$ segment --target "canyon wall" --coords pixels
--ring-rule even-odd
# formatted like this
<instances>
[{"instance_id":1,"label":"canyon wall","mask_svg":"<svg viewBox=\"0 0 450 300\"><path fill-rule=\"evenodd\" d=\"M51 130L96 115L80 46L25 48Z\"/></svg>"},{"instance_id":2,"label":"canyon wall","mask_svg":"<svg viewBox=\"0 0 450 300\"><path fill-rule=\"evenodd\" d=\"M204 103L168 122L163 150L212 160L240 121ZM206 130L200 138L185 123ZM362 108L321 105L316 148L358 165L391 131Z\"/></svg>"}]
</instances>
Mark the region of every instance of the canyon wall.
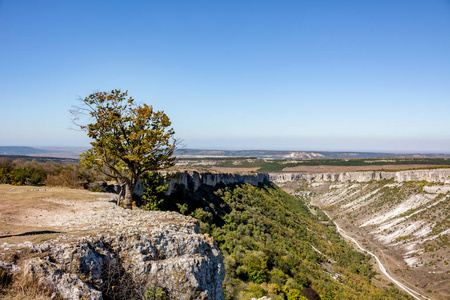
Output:
<instances>
[{"instance_id":1,"label":"canyon wall","mask_svg":"<svg viewBox=\"0 0 450 300\"><path fill-rule=\"evenodd\" d=\"M178 186L184 185L185 188L195 192L200 186L204 185L214 187L219 184L229 185L234 184L247 183L256 186L267 184L269 183L269 175L263 173L251 174L229 173L214 173L204 172L200 173L195 171L187 171L183 172L174 173L175 177L166 180L165 184L168 184L168 189L166 193L168 195L172 194Z\"/></svg>"},{"instance_id":2,"label":"canyon wall","mask_svg":"<svg viewBox=\"0 0 450 300\"><path fill-rule=\"evenodd\" d=\"M308 182L346 182L350 181L361 182L377 181L382 180L389 180L393 179L395 182L418 181L422 181L446 183L450 183L450 169L432 169L428 170L409 170L393 172L379 171L344 172L340 173L298 173L294 172L290 173L270 173L269 177L271 182L278 183L284 183L297 180L304 180Z\"/></svg>"},{"instance_id":3,"label":"canyon wall","mask_svg":"<svg viewBox=\"0 0 450 300\"><path fill-rule=\"evenodd\" d=\"M344 231L367 250L375 254L393 277L417 292L434 300L450 299L450 274L449 270L450 244L449 240L450 232L449 222L450 210L450 184L445 177L448 172L441 172L430 171L408 171L392 173L393 177L397 182L386 181L360 182L353 181L341 182L312 182L308 185L303 182L293 182L279 183L284 187L290 185L291 192L304 199L309 199L311 204L326 210L328 215Z\"/></svg>"}]
</instances>

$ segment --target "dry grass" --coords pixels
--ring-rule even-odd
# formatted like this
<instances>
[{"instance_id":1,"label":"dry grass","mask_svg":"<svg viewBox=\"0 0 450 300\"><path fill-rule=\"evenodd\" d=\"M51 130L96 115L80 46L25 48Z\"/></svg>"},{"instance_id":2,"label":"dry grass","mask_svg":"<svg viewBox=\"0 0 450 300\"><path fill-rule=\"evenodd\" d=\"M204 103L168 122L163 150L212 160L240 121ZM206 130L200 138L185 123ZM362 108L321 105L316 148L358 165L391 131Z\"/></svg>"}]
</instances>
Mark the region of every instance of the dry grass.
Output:
<instances>
[{"instance_id":1,"label":"dry grass","mask_svg":"<svg viewBox=\"0 0 450 300\"><path fill-rule=\"evenodd\" d=\"M48 288L37 283L37 281L26 278L21 273L20 275L16 275L11 284L0 288L0 295L1 299L8 300L27 300L31 299L36 300L45 300L49 299L56 300L63 300L54 291Z\"/></svg>"},{"instance_id":2,"label":"dry grass","mask_svg":"<svg viewBox=\"0 0 450 300\"><path fill-rule=\"evenodd\" d=\"M31 300L29 299L37 300L55 300L55 298L50 297L52 296L41 295L38 293L33 293L29 291L25 292L26 291L17 290L19 291L13 290L9 290L5 291L5 294L0 294L2 300Z\"/></svg>"},{"instance_id":3,"label":"dry grass","mask_svg":"<svg viewBox=\"0 0 450 300\"><path fill-rule=\"evenodd\" d=\"M34 279L25 276L23 272L17 272L14 274L9 274L0 266L0 298L10 300L35 299L39 300L50 299L58 300L62 298L56 296L52 290L45 286L40 285L37 280L32 280ZM9 263L13 263L23 269L25 260L35 257L43 257L42 253L33 252L28 248L22 248L20 252L8 252L2 256L2 261Z\"/></svg>"},{"instance_id":4,"label":"dry grass","mask_svg":"<svg viewBox=\"0 0 450 300\"><path fill-rule=\"evenodd\" d=\"M21 243L25 241L39 242L56 237L57 234L48 234L17 236L24 233L38 231L51 231L55 229L53 225L58 218L63 218L71 213L75 214L80 207L101 197L103 193L94 193L84 190L54 187L39 187L3 185L0 186L0 242L15 243Z\"/></svg>"}]
</instances>

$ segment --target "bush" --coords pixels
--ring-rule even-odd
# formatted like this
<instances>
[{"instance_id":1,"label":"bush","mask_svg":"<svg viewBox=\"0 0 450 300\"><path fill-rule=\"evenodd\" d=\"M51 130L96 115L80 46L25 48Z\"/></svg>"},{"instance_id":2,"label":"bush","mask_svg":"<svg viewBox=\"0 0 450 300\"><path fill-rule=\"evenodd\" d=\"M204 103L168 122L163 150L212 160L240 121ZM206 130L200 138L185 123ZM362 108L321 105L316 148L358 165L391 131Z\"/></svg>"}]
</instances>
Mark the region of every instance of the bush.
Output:
<instances>
[{"instance_id":1,"label":"bush","mask_svg":"<svg viewBox=\"0 0 450 300\"><path fill-rule=\"evenodd\" d=\"M144 193L142 197L144 204L146 210L161 210L164 206L165 194L168 188L168 185L162 185L162 178L156 173L147 173L142 176L141 180L145 188Z\"/></svg>"},{"instance_id":2,"label":"bush","mask_svg":"<svg viewBox=\"0 0 450 300\"><path fill-rule=\"evenodd\" d=\"M373 290L380 294L379 299L389 298L388 291L375 288L369 281L373 277L374 273L368 261L370 257L364 256L342 240L335 227L323 224L320 218L312 214L304 204L294 197L287 194L274 185L255 187L248 184L210 188L201 187L194 194L187 191L170 196L170 201L176 203L175 208L186 210L200 222L201 232L212 234L223 254L226 274L223 285L226 299L250 299L268 295L273 299L318 299L319 295L325 299L374 299ZM338 281L331 281L323 264L329 258L337 262L328 264L334 271L343 274ZM311 247L312 245L324 254L319 254ZM405 299L402 295L395 299Z\"/></svg>"},{"instance_id":3,"label":"bush","mask_svg":"<svg viewBox=\"0 0 450 300\"><path fill-rule=\"evenodd\" d=\"M300 290L296 289L289 289L287 293L286 292L287 300L307 300L307 298L305 298Z\"/></svg>"},{"instance_id":4,"label":"bush","mask_svg":"<svg viewBox=\"0 0 450 300\"><path fill-rule=\"evenodd\" d=\"M246 269L249 279L255 283L260 284L268 281L267 258L263 252L259 251L257 252L256 251L248 255L244 261L244 265Z\"/></svg>"},{"instance_id":5,"label":"bush","mask_svg":"<svg viewBox=\"0 0 450 300\"><path fill-rule=\"evenodd\" d=\"M75 188L81 187L85 183L89 183L94 181L101 177L92 170L87 170L78 164L69 164L65 165L53 162L47 162L43 163L35 160L28 161L21 159L14 159L0 158L0 183L4 184L23 185L40 185L61 186Z\"/></svg>"},{"instance_id":6,"label":"bush","mask_svg":"<svg viewBox=\"0 0 450 300\"><path fill-rule=\"evenodd\" d=\"M10 183L14 185L43 185L46 175L42 169L38 165L32 164L27 164L26 166L13 169L10 174Z\"/></svg>"}]
</instances>

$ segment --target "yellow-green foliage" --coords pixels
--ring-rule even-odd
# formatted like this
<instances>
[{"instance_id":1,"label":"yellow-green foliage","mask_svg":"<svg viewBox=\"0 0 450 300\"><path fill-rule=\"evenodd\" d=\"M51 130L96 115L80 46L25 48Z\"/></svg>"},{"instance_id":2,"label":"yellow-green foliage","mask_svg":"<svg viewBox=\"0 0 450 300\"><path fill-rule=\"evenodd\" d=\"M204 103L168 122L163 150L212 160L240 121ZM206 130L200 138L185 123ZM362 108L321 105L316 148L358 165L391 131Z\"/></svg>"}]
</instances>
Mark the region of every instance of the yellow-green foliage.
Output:
<instances>
[{"instance_id":1,"label":"yellow-green foliage","mask_svg":"<svg viewBox=\"0 0 450 300\"><path fill-rule=\"evenodd\" d=\"M291 289L287 292L286 296L287 300L307 300L307 298L305 298L300 290L295 289Z\"/></svg>"},{"instance_id":2,"label":"yellow-green foliage","mask_svg":"<svg viewBox=\"0 0 450 300\"><path fill-rule=\"evenodd\" d=\"M75 121L87 114L90 118L91 123L79 125L80 129L86 131L88 136L92 140L90 149L81 155L81 163L88 167L93 167L110 177L118 180L127 186L129 191L133 191L136 184L143 174L172 166L176 163L173 155L175 148L174 130L170 127L172 122L163 111L155 111L152 106L145 104L137 105L132 97L128 97L127 91L123 92L117 89L110 92L100 92L94 93L82 100L82 107L77 107L72 111ZM127 193L126 205L131 204L131 193Z\"/></svg>"},{"instance_id":3,"label":"yellow-green foliage","mask_svg":"<svg viewBox=\"0 0 450 300\"><path fill-rule=\"evenodd\" d=\"M93 172L82 167L78 164L74 163L68 164L64 164L56 162L50 160L40 159L41 161L37 159L28 160L20 158L16 159L6 158L0 157L0 184L25 185L34 185L38 186L42 185L61 186L76 188L81 187L84 183L88 183L102 178Z\"/></svg>"},{"instance_id":4,"label":"yellow-green foliage","mask_svg":"<svg viewBox=\"0 0 450 300\"><path fill-rule=\"evenodd\" d=\"M226 276L223 286L227 299L248 299L269 296L273 299L302 299L308 295L318 295L323 299L409 299L395 290L385 290L374 287L370 282L375 273L369 262L370 258L356 251L342 239L330 222L326 223L311 213L306 206L297 199L273 185L261 188L246 184L230 187L225 187L215 190L204 188L189 196L184 192L173 197L188 207L187 213L197 217L201 223L202 230L209 233L213 236L224 256ZM333 274L340 273L339 279L333 279L330 275L330 268ZM313 250L312 246L321 252Z\"/></svg>"}]
</instances>

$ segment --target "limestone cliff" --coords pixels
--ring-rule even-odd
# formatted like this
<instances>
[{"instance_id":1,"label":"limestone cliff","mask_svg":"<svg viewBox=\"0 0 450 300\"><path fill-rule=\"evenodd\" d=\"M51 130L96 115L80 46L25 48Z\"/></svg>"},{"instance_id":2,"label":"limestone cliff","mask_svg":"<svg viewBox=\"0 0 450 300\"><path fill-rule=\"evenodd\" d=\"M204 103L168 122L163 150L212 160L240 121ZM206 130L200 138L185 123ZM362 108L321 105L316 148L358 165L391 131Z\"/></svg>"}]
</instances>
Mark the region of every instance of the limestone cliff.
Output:
<instances>
[{"instance_id":1,"label":"limestone cliff","mask_svg":"<svg viewBox=\"0 0 450 300\"><path fill-rule=\"evenodd\" d=\"M256 186L265 184L269 183L269 176L263 173L251 174L229 173L216 173L189 171L179 172L175 174L175 178L169 179L167 180L166 184L168 184L168 189L166 194L170 195L175 191L178 186L184 185L184 187L195 192L200 186L204 185L213 187L221 183L227 185L243 183L247 183Z\"/></svg>"},{"instance_id":2,"label":"limestone cliff","mask_svg":"<svg viewBox=\"0 0 450 300\"><path fill-rule=\"evenodd\" d=\"M314 182L310 184L303 183L302 189L296 192L300 198L326 210L328 214L340 227L347 235L355 239L367 250L375 254L385 266L387 270L392 276L420 294L425 295L431 299L450 299L450 271L448 259L450 257L449 228L450 204L450 184L439 182L422 182L431 176L432 181L438 181L438 174L422 172L420 177L411 177L418 174L409 172L393 178L405 179L405 182L389 182L385 181L363 182ZM407 180L411 178L417 178L421 181Z\"/></svg>"},{"instance_id":3,"label":"limestone cliff","mask_svg":"<svg viewBox=\"0 0 450 300\"><path fill-rule=\"evenodd\" d=\"M298 180L304 180L308 182L346 182L350 181L361 182L377 181L385 179L388 180L392 179L396 182L417 181L423 181L447 183L450 182L450 169L434 169L430 170L410 170L394 172L376 171L351 172L335 173L294 173L296 172L288 173L270 173L270 181L277 183L283 183Z\"/></svg>"}]
</instances>

